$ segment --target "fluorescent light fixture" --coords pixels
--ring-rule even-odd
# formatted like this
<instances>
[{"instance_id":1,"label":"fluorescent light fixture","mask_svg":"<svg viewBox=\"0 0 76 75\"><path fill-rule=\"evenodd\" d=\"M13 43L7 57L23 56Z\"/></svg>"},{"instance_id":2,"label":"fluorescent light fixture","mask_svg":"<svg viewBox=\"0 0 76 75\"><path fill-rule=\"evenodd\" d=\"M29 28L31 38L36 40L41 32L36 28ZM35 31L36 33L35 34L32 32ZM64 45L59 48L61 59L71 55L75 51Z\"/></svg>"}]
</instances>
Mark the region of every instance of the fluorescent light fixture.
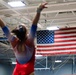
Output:
<instances>
[{"instance_id":1,"label":"fluorescent light fixture","mask_svg":"<svg viewBox=\"0 0 76 75\"><path fill-rule=\"evenodd\" d=\"M12 1L7 3L12 7L18 7L25 6L25 4L21 1Z\"/></svg>"},{"instance_id":2,"label":"fluorescent light fixture","mask_svg":"<svg viewBox=\"0 0 76 75\"><path fill-rule=\"evenodd\" d=\"M55 60L56 63L58 63L62 62L62 60Z\"/></svg>"},{"instance_id":3,"label":"fluorescent light fixture","mask_svg":"<svg viewBox=\"0 0 76 75\"><path fill-rule=\"evenodd\" d=\"M12 64L17 64L17 62L12 62Z\"/></svg>"},{"instance_id":4,"label":"fluorescent light fixture","mask_svg":"<svg viewBox=\"0 0 76 75\"><path fill-rule=\"evenodd\" d=\"M36 59L42 59L44 57L41 55L35 55Z\"/></svg>"},{"instance_id":5,"label":"fluorescent light fixture","mask_svg":"<svg viewBox=\"0 0 76 75\"><path fill-rule=\"evenodd\" d=\"M47 30L59 30L59 27L55 26L51 26L53 27L47 27Z\"/></svg>"}]
</instances>

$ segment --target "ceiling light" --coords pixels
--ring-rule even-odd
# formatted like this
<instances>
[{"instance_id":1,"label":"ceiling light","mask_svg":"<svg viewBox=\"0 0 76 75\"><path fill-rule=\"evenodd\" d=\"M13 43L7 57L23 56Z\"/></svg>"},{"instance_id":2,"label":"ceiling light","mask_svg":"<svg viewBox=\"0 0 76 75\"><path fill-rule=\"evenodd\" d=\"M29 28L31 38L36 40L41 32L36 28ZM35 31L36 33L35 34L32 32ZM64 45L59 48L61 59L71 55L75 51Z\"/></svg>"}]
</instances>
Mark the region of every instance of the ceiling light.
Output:
<instances>
[{"instance_id":1,"label":"ceiling light","mask_svg":"<svg viewBox=\"0 0 76 75\"><path fill-rule=\"evenodd\" d=\"M53 27L47 27L48 30L59 30L59 27L55 26L51 26Z\"/></svg>"},{"instance_id":2,"label":"ceiling light","mask_svg":"<svg viewBox=\"0 0 76 75\"><path fill-rule=\"evenodd\" d=\"M62 62L62 60L55 60L56 63L58 63Z\"/></svg>"},{"instance_id":3,"label":"ceiling light","mask_svg":"<svg viewBox=\"0 0 76 75\"><path fill-rule=\"evenodd\" d=\"M17 64L17 62L12 62L12 64Z\"/></svg>"},{"instance_id":4,"label":"ceiling light","mask_svg":"<svg viewBox=\"0 0 76 75\"><path fill-rule=\"evenodd\" d=\"M11 1L13 2L8 2L8 4L12 7L18 7L25 6L25 4L21 1Z\"/></svg>"},{"instance_id":5,"label":"ceiling light","mask_svg":"<svg viewBox=\"0 0 76 75\"><path fill-rule=\"evenodd\" d=\"M44 57L41 55L35 55L36 59L42 59Z\"/></svg>"}]
</instances>

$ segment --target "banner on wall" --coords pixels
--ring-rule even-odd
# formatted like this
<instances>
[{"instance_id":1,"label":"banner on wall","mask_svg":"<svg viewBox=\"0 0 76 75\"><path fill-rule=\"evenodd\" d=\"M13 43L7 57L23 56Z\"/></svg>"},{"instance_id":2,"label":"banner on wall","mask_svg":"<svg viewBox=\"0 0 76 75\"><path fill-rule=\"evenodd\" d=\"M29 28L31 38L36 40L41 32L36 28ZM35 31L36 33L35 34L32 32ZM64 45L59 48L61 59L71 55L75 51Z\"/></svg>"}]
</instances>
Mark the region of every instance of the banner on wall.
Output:
<instances>
[{"instance_id":1,"label":"banner on wall","mask_svg":"<svg viewBox=\"0 0 76 75\"><path fill-rule=\"evenodd\" d=\"M43 30L37 31L37 40L36 51L36 55L50 56L55 55L59 55L72 54L76 54L76 27L71 27L73 28L65 28L53 31L45 30Z\"/></svg>"}]
</instances>

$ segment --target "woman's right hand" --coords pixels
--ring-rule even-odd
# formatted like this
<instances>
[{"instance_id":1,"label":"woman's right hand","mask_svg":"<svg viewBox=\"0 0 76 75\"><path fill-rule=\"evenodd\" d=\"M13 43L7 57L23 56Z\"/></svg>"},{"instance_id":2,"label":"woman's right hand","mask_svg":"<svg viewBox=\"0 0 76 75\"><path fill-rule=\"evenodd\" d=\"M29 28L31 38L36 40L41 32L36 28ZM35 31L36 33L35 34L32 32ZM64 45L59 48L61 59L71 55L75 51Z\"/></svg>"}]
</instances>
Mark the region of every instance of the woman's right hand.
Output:
<instances>
[{"instance_id":1,"label":"woman's right hand","mask_svg":"<svg viewBox=\"0 0 76 75\"><path fill-rule=\"evenodd\" d=\"M48 8L47 7L46 5L49 3L46 2L44 3L42 3L38 6L37 11L39 14L44 8Z\"/></svg>"}]
</instances>

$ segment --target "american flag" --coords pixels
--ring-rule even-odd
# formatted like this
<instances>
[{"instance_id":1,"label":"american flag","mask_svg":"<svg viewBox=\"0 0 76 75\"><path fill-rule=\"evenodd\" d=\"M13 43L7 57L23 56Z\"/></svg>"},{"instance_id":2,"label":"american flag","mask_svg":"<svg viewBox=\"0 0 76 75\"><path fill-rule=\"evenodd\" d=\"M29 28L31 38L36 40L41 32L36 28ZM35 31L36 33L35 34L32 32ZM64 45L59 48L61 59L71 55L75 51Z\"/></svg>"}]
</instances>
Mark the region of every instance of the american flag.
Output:
<instances>
[{"instance_id":1,"label":"american flag","mask_svg":"<svg viewBox=\"0 0 76 75\"><path fill-rule=\"evenodd\" d=\"M76 27L71 27L73 28L65 28L53 31L43 30L37 31L37 38L36 53L38 55L48 56L57 55L61 55L72 54L76 54Z\"/></svg>"}]
</instances>

